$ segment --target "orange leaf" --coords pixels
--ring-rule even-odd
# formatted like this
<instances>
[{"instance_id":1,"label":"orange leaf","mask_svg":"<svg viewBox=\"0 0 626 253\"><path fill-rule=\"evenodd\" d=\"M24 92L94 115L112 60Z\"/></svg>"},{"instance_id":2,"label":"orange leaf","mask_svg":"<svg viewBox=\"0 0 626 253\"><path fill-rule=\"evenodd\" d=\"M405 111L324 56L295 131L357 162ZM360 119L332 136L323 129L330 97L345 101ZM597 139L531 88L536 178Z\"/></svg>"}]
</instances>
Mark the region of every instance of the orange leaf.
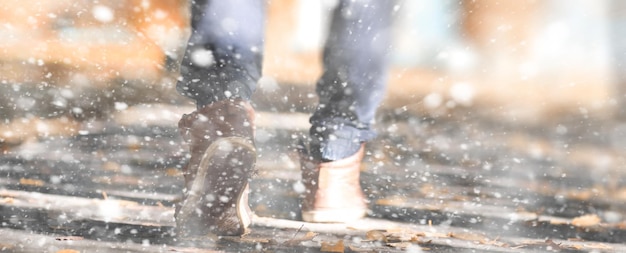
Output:
<instances>
[{"instance_id":1,"label":"orange leaf","mask_svg":"<svg viewBox=\"0 0 626 253\"><path fill-rule=\"evenodd\" d=\"M322 242L320 251L325 252L330 252L343 253L344 251L344 245L343 240L340 240L335 243Z\"/></svg>"},{"instance_id":2,"label":"orange leaf","mask_svg":"<svg viewBox=\"0 0 626 253\"><path fill-rule=\"evenodd\" d=\"M571 224L578 227L585 227L598 225L601 221L600 217L597 216L599 215L593 214L588 214L590 215L585 215L578 217L577 217L572 220Z\"/></svg>"},{"instance_id":3,"label":"orange leaf","mask_svg":"<svg viewBox=\"0 0 626 253\"><path fill-rule=\"evenodd\" d=\"M57 253L80 253L80 251L71 249L63 249L56 252Z\"/></svg>"},{"instance_id":4,"label":"orange leaf","mask_svg":"<svg viewBox=\"0 0 626 253\"><path fill-rule=\"evenodd\" d=\"M42 180L34 179L21 178L19 182L22 185L39 186L43 186L45 184Z\"/></svg>"},{"instance_id":5,"label":"orange leaf","mask_svg":"<svg viewBox=\"0 0 626 253\"><path fill-rule=\"evenodd\" d=\"M366 232L366 239L372 241L386 241L386 237L384 233L380 231L376 230L371 230Z\"/></svg>"}]
</instances>

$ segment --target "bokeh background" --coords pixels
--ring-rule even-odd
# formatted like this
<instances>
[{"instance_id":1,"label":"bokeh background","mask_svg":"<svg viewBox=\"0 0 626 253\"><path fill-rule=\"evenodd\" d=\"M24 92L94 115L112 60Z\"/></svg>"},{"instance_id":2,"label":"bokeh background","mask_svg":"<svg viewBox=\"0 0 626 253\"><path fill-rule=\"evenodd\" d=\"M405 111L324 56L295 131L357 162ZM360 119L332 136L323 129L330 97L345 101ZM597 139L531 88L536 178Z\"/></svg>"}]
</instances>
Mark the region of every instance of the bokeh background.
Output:
<instances>
[{"instance_id":1,"label":"bokeh background","mask_svg":"<svg viewBox=\"0 0 626 253\"><path fill-rule=\"evenodd\" d=\"M304 235L302 247L316 250L327 241L345 240L347 246L372 246L375 252L421 252L420 247L448 252L528 252L563 249L579 252L626 252L626 70L626 0L400 0L397 7L387 96L378 113L379 136L368 144L360 179L370 202L369 218L312 240L305 231L329 232L329 224L303 225L298 220L302 187L298 156L294 148L309 126L307 119L317 101L313 87L321 71L320 53L327 29L329 12L337 0L269 0L263 77L252 102L257 110L255 122L259 173L251 183L250 203L256 215L252 238L267 238L267 243L236 241L230 245L275 251ZM175 126L182 114L194 111L194 103L175 92L178 68L188 33L188 0L1 0L0 5L0 216L0 244L8 250L30 248L32 252L51 251L82 245L90 252L111 247L104 242L117 242L126 247L160 247L150 252L172 250L158 245L168 242L173 226L174 207L184 190L181 169L189 157ZM364 240L372 230L385 239Z\"/></svg>"},{"instance_id":2,"label":"bokeh background","mask_svg":"<svg viewBox=\"0 0 626 253\"><path fill-rule=\"evenodd\" d=\"M388 95L382 108L413 110L417 113L439 116L461 110L511 123L535 125L573 117L588 120L618 118L622 110L624 85L620 85L620 51L620 1L570 0L463 1L441 0L401 0L398 4L394 34L394 48ZM0 7L0 109L2 129L13 129L0 135L4 142L19 142L28 136L73 133L72 122L108 117L112 113L140 104L191 105L189 101L177 94L174 89L177 76L177 67L188 33L188 2L184 0L103 0L99 1L75 0L5 0ZM304 108L315 100L311 96L314 84L321 70L319 57L333 0L269 0L267 9L268 13L264 74L256 101L262 109L264 101L290 100ZM38 121L39 129L30 130L17 126L36 126Z\"/></svg>"}]
</instances>

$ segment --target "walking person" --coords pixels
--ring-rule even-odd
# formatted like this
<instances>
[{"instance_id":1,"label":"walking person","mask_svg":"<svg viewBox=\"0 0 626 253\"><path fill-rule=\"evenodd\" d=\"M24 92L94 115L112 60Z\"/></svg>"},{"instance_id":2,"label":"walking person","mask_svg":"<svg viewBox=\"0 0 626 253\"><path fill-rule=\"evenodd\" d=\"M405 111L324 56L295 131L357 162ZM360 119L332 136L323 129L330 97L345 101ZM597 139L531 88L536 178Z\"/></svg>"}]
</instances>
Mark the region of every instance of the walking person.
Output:
<instances>
[{"instance_id":1,"label":"walking person","mask_svg":"<svg viewBox=\"0 0 626 253\"><path fill-rule=\"evenodd\" d=\"M248 203L248 183L254 173L256 154L254 139L254 110L249 102L262 73L265 9L264 0L194 0L192 4L191 25L192 31L181 67L181 78L176 88L181 94L196 101L197 110L183 116L179 123L180 132L190 148L190 161L184 169L185 188L183 201L176 209L177 230L184 235L240 235L245 233L252 217ZM393 1L367 0L340 0L333 11L330 30L323 51L323 73L316 85L319 102L310 120L308 152L301 158L302 180L306 190L302 205L302 218L308 222L347 222L365 217L367 209L366 200L359 182L360 167L364 154L364 143L376 137L372 127L375 112L383 97L386 85L387 56L391 46L390 29Z\"/></svg>"}]
</instances>

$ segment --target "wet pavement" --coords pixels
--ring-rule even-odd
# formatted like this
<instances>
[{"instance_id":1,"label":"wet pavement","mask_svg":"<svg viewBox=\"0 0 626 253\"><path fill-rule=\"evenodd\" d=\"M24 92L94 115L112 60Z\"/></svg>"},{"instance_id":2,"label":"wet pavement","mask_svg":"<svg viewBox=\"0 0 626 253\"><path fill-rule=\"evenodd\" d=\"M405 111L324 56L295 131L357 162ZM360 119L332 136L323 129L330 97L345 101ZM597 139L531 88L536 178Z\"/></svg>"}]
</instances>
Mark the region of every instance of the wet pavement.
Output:
<instances>
[{"instance_id":1,"label":"wet pavement","mask_svg":"<svg viewBox=\"0 0 626 253\"><path fill-rule=\"evenodd\" d=\"M380 135L368 145L362 176L362 185L370 202L368 218L349 224L313 224L299 221L299 194L303 187L299 180L299 166L294 145L307 130L306 113L260 110L256 137L259 153L258 174L251 184L251 205L256 214L250 233L244 237L196 238L180 241L173 237L173 204L179 200L182 189L181 167L186 161L187 155L175 128L177 116L194 108L159 105L131 107L106 119L80 122L76 134L27 139L24 143L3 143L0 158L0 218L0 251L13 252L273 252L626 252L626 185L624 124L618 121L573 117L532 125L494 120L463 109L439 116L417 113L412 110L381 110L378 127Z\"/></svg>"}]
</instances>

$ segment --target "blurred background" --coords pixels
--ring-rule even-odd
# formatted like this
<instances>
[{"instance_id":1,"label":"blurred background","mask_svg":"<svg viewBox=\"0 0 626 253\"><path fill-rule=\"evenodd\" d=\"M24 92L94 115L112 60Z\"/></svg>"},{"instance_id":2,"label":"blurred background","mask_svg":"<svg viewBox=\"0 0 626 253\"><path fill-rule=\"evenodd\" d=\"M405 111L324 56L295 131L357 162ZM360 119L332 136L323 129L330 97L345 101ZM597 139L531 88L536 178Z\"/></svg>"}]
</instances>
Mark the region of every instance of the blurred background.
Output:
<instances>
[{"instance_id":1,"label":"blurred background","mask_svg":"<svg viewBox=\"0 0 626 253\"><path fill-rule=\"evenodd\" d=\"M379 137L370 143L360 178L370 200L371 217L407 223L439 231L423 240L450 248L449 240L464 240L461 247L478 247L473 252L486 252L476 242L488 244L503 242L504 252L517 252L531 240L545 248L594 242L613 242L611 252L626 252L626 155L626 0L399 0L396 10L388 92L378 114ZM183 184L181 169L189 157L175 126L182 114L194 111L195 105L175 91L179 63L189 34L189 0L2 0L0 6L0 193L0 244L50 249L40 238L48 233L85 236L85 243L99 247L95 240L125 242L152 243L173 227L173 204L180 200ZM252 182L250 200L254 212L262 217L298 220L300 179L299 157L292 145L309 128L308 117L317 100L313 87L321 72L320 54L334 0L268 0L264 71L252 102L257 110L255 140L257 144L259 173ZM281 242L294 239L303 226L290 229L261 221L253 231ZM354 233L352 226L339 232L337 240ZM456 232L462 232L489 236L460 238Z\"/></svg>"},{"instance_id":2,"label":"blurred background","mask_svg":"<svg viewBox=\"0 0 626 253\"><path fill-rule=\"evenodd\" d=\"M615 119L621 114L625 85L620 85L626 77L617 70L621 64L620 39L621 28L620 1L566 0L469 1L433 0L399 0L394 31L394 49L388 96L382 108L413 110L417 113L440 116L460 109L507 122L534 125L569 117ZM106 117L112 113L140 104L192 105L174 91L178 65L188 33L188 2L184 0L103 0L99 1L75 0L5 0L0 9L0 110L4 130L0 137L6 142L18 142L27 135L72 132L71 122ZM321 70L319 57L333 0L269 0L268 7L264 77L259 85L260 100L288 100L303 104L310 103L314 84ZM280 89L309 94L302 99L284 97ZM17 126L36 126L33 122L45 119L45 126L31 131Z\"/></svg>"}]
</instances>

